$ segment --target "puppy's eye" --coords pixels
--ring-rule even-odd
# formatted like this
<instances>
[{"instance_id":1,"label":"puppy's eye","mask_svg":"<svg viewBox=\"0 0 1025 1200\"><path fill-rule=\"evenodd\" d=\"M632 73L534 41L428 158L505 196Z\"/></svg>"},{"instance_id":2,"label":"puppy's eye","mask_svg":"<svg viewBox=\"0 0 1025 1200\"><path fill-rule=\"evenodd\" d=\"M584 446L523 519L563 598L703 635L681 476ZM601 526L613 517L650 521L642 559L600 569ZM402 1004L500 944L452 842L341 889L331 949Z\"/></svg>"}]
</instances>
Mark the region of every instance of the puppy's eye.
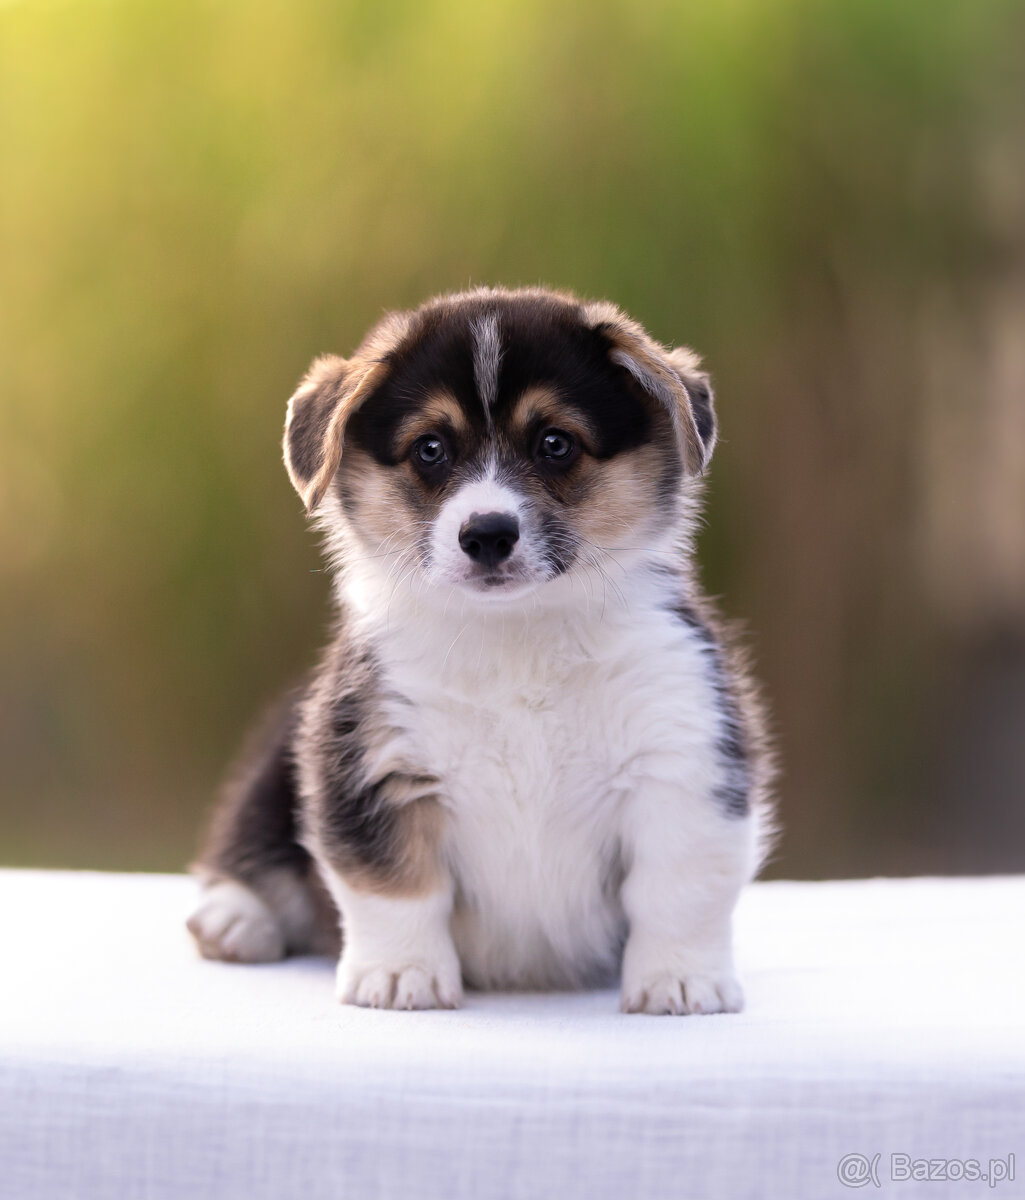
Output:
<instances>
[{"instance_id":1,"label":"puppy's eye","mask_svg":"<svg viewBox=\"0 0 1025 1200\"><path fill-rule=\"evenodd\" d=\"M428 434L417 439L413 444L412 451L415 460L425 467L437 467L445 463L447 459L447 455L444 443L438 436Z\"/></svg>"},{"instance_id":2,"label":"puppy's eye","mask_svg":"<svg viewBox=\"0 0 1025 1200\"><path fill-rule=\"evenodd\" d=\"M576 448L576 441L571 435L559 429L551 428L542 432L538 442L537 457L552 462L564 462L572 457Z\"/></svg>"}]
</instances>

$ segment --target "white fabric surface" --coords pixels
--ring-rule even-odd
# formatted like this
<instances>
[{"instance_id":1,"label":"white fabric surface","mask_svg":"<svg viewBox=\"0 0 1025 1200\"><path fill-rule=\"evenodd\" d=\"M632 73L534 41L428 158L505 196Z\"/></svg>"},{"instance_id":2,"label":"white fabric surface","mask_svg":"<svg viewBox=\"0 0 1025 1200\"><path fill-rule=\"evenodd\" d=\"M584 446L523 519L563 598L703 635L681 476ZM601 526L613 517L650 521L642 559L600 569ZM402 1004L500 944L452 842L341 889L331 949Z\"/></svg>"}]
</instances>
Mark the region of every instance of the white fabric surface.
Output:
<instances>
[{"instance_id":1,"label":"white fabric surface","mask_svg":"<svg viewBox=\"0 0 1025 1200\"><path fill-rule=\"evenodd\" d=\"M738 954L749 1005L741 1016L662 1018L619 1015L616 994L470 995L459 1012L395 1013L341 1008L332 999L332 963L308 959L255 968L209 963L197 958L182 925L194 888L184 877L0 871L0 1195L21 1200L216 1198L489 1198L825 1197L851 1194L837 1179L837 1161L853 1151L875 1156L884 1196L1025 1195L1025 878L758 884L745 893L737 918ZM989 1191L984 1183L889 1182L891 1152L924 1159L1016 1157L1016 1178Z\"/></svg>"}]
</instances>

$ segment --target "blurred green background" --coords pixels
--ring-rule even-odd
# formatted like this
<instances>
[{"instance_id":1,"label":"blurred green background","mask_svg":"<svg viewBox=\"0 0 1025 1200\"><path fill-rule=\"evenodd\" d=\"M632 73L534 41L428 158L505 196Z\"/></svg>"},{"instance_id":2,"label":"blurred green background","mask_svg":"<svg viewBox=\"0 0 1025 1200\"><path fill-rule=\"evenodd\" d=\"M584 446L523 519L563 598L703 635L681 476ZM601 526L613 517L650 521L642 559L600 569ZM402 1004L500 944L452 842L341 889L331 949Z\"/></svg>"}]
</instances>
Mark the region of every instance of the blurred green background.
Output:
<instances>
[{"instance_id":1,"label":"blurred green background","mask_svg":"<svg viewBox=\"0 0 1025 1200\"><path fill-rule=\"evenodd\" d=\"M784 837L772 873L794 876L1025 869L1025 6L1007 0L809 0L404 2L29 0L0 6L0 861L13 864L176 869L186 862L222 769L257 709L312 660L327 625L326 578L279 459L285 400L314 353L350 350L381 311L474 282L547 283L618 301L663 341L698 346L717 382L722 429L702 550L707 583L748 626L781 746Z\"/></svg>"}]
</instances>

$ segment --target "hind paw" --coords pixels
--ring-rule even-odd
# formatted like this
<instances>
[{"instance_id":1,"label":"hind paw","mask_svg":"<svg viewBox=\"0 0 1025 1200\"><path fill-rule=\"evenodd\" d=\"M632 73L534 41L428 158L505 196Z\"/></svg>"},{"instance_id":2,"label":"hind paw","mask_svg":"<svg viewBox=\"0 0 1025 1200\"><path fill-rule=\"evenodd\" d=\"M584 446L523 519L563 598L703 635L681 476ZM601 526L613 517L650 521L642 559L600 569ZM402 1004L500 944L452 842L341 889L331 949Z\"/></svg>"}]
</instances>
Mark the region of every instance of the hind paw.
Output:
<instances>
[{"instance_id":1,"label":"hind paw","mask_svg":"<svg viewBox=\"0 0 1025 1200\"><path fill-rule=\"evenodd\" d=\"M186 923L204 958L243 963L274 962L284 957L286 950L285 939L280 923L265 902L245 884L231 880L222 880L205 887L198 905Z\"/></svg>"}]
</instances>

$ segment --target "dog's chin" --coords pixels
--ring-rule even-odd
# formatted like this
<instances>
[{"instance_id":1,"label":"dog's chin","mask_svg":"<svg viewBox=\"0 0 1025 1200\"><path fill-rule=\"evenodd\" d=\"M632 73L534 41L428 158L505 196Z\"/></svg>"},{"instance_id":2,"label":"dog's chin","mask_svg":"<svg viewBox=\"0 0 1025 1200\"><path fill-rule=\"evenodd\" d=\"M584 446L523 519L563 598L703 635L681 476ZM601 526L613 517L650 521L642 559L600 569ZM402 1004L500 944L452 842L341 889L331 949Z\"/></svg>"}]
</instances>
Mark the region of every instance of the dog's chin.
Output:
<instances>
[{"instance_id":1,"label":"dog's chin","mask_svg":"<svg viewBox=\"0 0 1025 1200\"><path fill-rule=\"evenodd\" d=\"M541 581L525 575L498 572L486 573L473 572L447 581L461 594L483 605L493 605L512 604L532 594L536 589Z\"/></svg>"}]
</instances>

